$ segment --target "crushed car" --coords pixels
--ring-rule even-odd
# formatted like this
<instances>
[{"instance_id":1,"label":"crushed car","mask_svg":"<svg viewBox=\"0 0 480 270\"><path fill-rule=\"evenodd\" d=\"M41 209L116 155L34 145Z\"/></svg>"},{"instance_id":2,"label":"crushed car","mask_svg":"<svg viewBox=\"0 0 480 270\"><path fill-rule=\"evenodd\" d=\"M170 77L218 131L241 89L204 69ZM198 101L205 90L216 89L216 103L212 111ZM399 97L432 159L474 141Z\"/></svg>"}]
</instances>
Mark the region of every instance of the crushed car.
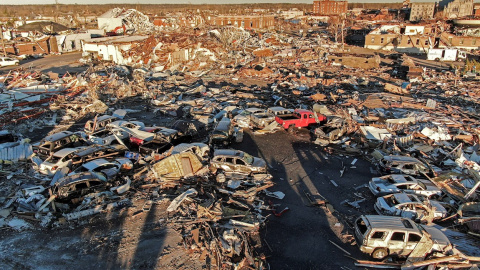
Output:
<instances>
[{"instance_id":1,"label":"crushed car","mask_svg":"<svg viewBox=\"0 0 480 270\"><path fill-rule=\"evenodd\" d=\"M355 222L355 239L357 244L362 252L368 254L375 259L381 260L390 255L395 255L399 257L408 257L424 237L429 238L433 241L432 251L443 253L449 253L452 248L450 241L440 230L434 227L414 223L411 219L391 216L371 215L361 215Z\"/></svg>"},{"instance_id":2,"label":"crushed car","mask_svg":"<svg viewBox=\"0 0 480 270\"><path fill-rule=\"evenodd\" d=\"M265 160L257 157L254 157L244 152L239 150L225 149L218 149L214 151L214 154L211 160L211 166L215 171L233 172L246 174L267 173L267 166Z\"/></svg>"},{"instance_id":3,"label":"crushed car","mask_svg":"<svg viewBox=\"0 0 480 270\"><path fill-rule=\"evenodd\" d=\"M226 146L233 142L235 137L235 130L231 120L227 117L223 117L222 120L220 120L210 136L210 144L215 145L222 145Z\"/></svg>"},{"instance_id":4,"label":"crushed car","mask_svg":"<svg viewBox=\"0 0 480 270\"><path fill-rule=\"evenodd\" d=\"M127 158L117 158L111 161L109 161L103 158L98 158L83 164L79 167L69 174L70 175L76 174L84 172L89 172L104 173L108 180L113 179L118 173L123 172L129 171L133 168L133 164L131 160Z\"/></svg>"},{"instance_id":5,"label":"crushed car","mask_svg":"<svg viewBox=\"0 0 480 270\"><path fill-rule=\"evenodd\" d=\"M73 147L79 139L78 135L72 132L68 131L63 131L51 135L46 137L40 141L31 145L34 152L40 157L44 159L63 148Z\"/></svg>"},{"instance_id":6,"label":"crushed car","mask_svg":"<svg viewBox=\"0 0 480 270\"><path fill-rule=\"evenodd\" d=\"M448 213L447 211L440 202L433 200L428 200L426 197L403 193L396 193L377 198L374 208L376 212L380 215L399 216L409 218L415 221L429 223L435 220L441 219L446 217Z\"/></svg>"},{"instance_id":7,"label":"crushed car","mask_svg":"<svg viewBox=\"0 0 480 270\"><path fill-rule=\"evenodd\" d=\"M72 200L78 200L85 196L89 194L103 191L107 189L108 185L107 177L101 173L89 172L80 173L71 175L59 179L51 189L52 194L54 194L56 200L60 201L64 201L73 202Z\"/></svg>"},{"instance_id":8,"label":"crushed car","mask_svg":"<svg viewBox=\"0 0 480 270\"><path fill-rule=\"evenodd\" d=\"M53 176L57 171L62 169L62 168L70 166L75 152L83 148L82 147L78 148L65 148L58 151L54 153L44 161L40 164L38 168L36 166L34 162L34 169L38 170L42 174L48 175L49 176Z\"/></svg>"},{"instance_id":9,"label":"crushed car","mask_svg":"<svg viewBox=\"0 0 480 270\"><path fill-rule=\"evenodd\" d=\"M372 194L376 196L381 196L389 194L402 192L414 194L421 195L431 198L438 198L442 195L442 191L436 186L431 181L423 179L416 179L409 175L393 174L380 177L375 177L369 182L368 187Z\"/></svg>"},{"instance_id":10,"label":"crushed car","mask_svg":"<svg viewBox=\"0 0 480 270\"><path fill-rule=\"evenodd\" d=\"M419 175L423 173L430 174L431 170L424 163L417 159L412 157L406 156L392 155L384 156L378 163L378 167L381 173L388 174L400 174Z\"/></svg>"},{"instance_id":11,"label":"crushed car","mask_svg":"<svg viewBox=\"0 0 480 270\"><path fill-rule=\"evenodd\" d=\"M107 125L117 120L118 118L114 116L108 115L103 115L101 116L93 118L95 119L89 120L87 121L84 127L84 132L88 135L94 135L106 129Z\"/></svg>"}]
</instances>

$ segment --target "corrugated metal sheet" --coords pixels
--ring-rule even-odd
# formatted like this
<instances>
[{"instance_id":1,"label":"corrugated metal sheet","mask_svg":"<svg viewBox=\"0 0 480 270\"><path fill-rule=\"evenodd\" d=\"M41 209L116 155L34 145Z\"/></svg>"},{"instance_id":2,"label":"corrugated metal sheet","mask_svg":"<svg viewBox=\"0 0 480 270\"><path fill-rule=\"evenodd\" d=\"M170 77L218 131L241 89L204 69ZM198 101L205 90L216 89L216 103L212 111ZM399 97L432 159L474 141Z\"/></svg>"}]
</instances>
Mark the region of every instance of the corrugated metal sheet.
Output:
<instances>
[{"instance_id":1,"label":"corrugated metal sheet","mask_svg":"<svg viewBox=\"0 0 480 270\"><path fill-rule=\"evenodd\" d=\"M19 145L7 148L0 149L0 160L16 161L25 160L32 154L33 154L33 150L31 145L29 144L19 144Z\"/></svg>"}]
</instances>

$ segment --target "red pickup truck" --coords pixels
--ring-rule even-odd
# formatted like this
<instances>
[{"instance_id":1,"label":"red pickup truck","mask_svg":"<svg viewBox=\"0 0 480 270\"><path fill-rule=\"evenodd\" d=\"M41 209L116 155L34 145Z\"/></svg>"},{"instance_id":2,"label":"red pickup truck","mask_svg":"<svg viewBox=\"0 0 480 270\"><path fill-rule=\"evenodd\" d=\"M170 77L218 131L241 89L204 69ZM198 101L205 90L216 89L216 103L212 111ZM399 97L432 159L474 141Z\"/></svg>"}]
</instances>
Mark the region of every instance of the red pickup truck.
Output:
<instances>
[{"instance_id":1,"label":"red pickup truck","mask_svg":"<svg viewBox=\"0 0 480 270\"><path fill-rule=\"evenodd\" d=\"M305 127L322 122L326 121L326 116L319 114L317 114L317 119L312 111L300 109L296 109L293 114L277 115L275 118L276 122L278 123L286 129L290 129L288 130L291 131L296 127Z\"/></svg>"}]
</instances>

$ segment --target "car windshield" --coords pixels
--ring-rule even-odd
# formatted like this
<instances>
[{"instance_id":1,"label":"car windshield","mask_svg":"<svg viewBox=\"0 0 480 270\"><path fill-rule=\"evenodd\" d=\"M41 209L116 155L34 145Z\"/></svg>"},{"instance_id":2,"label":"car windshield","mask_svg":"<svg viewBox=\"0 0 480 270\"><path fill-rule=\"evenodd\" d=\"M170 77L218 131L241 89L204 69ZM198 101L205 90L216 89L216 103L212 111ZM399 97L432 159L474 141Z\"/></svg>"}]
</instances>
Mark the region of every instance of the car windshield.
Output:
<instances>
[{"instance_id":1,"label":"car windshield","mask_svg":"<svg viewBox=\"0 0 480 270\"><path fill-rule=\"evenodd\" d=\"M253 162L254 158L250 155L246 153L244 155L244 159L246 162L246 163L251 165Z\"/></svg>"}]
</instances>

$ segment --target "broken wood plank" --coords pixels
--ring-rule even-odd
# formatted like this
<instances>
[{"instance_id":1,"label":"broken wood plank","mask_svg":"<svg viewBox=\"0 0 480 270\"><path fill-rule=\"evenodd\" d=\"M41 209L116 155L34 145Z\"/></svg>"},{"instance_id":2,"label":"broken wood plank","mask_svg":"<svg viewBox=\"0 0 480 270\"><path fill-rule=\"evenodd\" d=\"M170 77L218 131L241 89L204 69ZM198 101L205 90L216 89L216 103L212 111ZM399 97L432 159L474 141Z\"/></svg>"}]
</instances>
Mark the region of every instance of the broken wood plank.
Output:
<instances>
[{"instance_id":1,"label":"broken wood plank","mask_svg":"<svg viewBox=\"0 0 480 270\"><path fill-rule=\"evenodd\" d=\"M336 246L338 248L342 251L348 255L351 255L351 253L350 253L341 247L337 244L330 240L329 241L329 242Z\"/></svg>"}]
</instances>

